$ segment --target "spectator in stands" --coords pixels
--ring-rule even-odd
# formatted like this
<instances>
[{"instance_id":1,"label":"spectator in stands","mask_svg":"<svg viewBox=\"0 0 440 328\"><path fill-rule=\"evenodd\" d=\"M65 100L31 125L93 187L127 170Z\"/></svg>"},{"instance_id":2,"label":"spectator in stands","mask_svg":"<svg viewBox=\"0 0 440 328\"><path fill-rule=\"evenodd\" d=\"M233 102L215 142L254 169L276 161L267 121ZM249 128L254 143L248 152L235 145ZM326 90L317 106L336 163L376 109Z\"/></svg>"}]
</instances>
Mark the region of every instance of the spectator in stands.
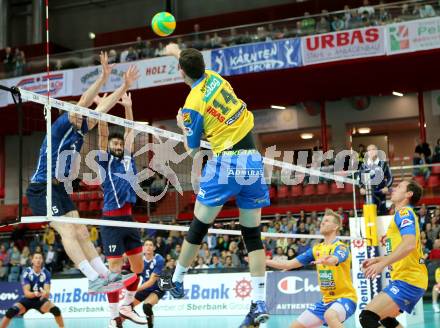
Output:
<instances>
[{"instance_id":1,"label":"spectator in stands","mask_svg":"<svg viewBox=\"0 0 440 328\"><path fill-rule=\"evenodd\" d=\"M31 265L30 250L28 246L24 246L24 247L22 250L20 260L20 266L25 267L29 266Z\"/></svg>"},{"instance_id":2,"label":"spectator in stands","mask_svg":"<svg viewBox=\"0 0 440 328\"><path fill-rule=\"evenodd\" d=\"M309 234L309 230L306 229L305 222L300 222L298 227L297 232L299 234ZM300 253L302 253L301 251Z\"/></svg>"},{"instance_id":3,"label":"spectator in stands","mask_svg":"<svg viewBox=\"0 0 440 328\"><path fill-rule=\"evenodd\" d=\"M204 44L204 43L201 36L200 30L200 26L199 24L195 24L193 27L194 31L193 33L192 48L194 48L198 50L203 50Z\"/></svg>"},{"instance_id":4,"label":"spectator in stands","mask_svg":"<svg viewBox=\"0 0 440 328\"><path fill-rule=\"evenodd\" d=\"M116 50L112 49L111 49L108 54L108 62L109 64L113 64L118 62L118 58Z\"/></svg>"},{"instance_id":5,"label":"spectator in stands","mask_svg":"<svg viewBox=\"0 0 440 328\"><path fill-rule=\"evenodd\" d=\"M26 62L25 54L24 51L20 51L17 47L15 57L15 76L21 76L25 74Z\"/></svg>"},{"instance_id":6,"label":"spectator in stands","mask_svg":"<svg viewBox=\"0 0 440 328\"><path fill-rule=\"evenodd\" d=\"M358 149L358 162L361 163L364 161L366 150L366 148L364 144L359 144Z\"/></svg>"},{"instance_id":7,"label":"spectator in stands","mask_svg":"<svg viewBox=\"0 0 440 328\"><path fill-rule=\"evenodd\" d=\"M175 265L175 260L173 259L169 259L171 260L167 261L165 269L166 270L170 272L174 272L176 264Z\"/></svg>"},{"instance_id":8,"label":"spectator in stands","mask_svg":"<svg viewBox=\"0 0 440 328\"><path fill-rule=\"evenodd\" d=\"M159 42L157 47L154 52L154 57L159 57L163 56L164 46L162 42Z\"/></svg>"},{"instance_id":9,"label":"spectator in stands","mask_svg":"<svg viewBox=\"0 0 440 328\"><path fill-rule=\"evenodd\" d=\"M256 41L262 42L271 41L272 39L268 32L265 28L264 26L261 26L257 28Z\"/></svg>"},{"instance_id":10,"label":"spectator in stands","mask_svg":"<svg viewBox=\"0 0 440 328\"><path fill-rule=\"evenodd\" d=\"M429 254L429 259L432 260L440 260L440 239L437 239L434 241L433 248Z\"/></svg>"},{"instance_id":11,"label":"spectator in stands","mask_svg":"<svg viewBox=\"0 0 440 328\"><path fill-rule=\"evenodd\" d=\"M308 243L306 239L303 238L299 240L298 245L297 253L299 254L303 254L305 252L310 248L310 244Z\"/></svg>"},{"instance_id":12,"label":"spectator in stands","mask_svg":"<svg viewBox=\"0 0 440 328\"><path fill-rule=\"evenodd\" d=\"M276 248L281 248L283 251L284 254L286 252L289 245L288 239L286 238L277 238L276 241Z\"/></svg>"},{"instance_id":13,"label":"spectator in stands","mask_svg":"<svg viewBox=\"0 0 440 328\"><path fill-rule=\"evenodd\" d=\"M138 60L138 55L134 48L135 47L129 47L128 52L125 59L126 62L129 62Z\"/></svg>"},{"instance_id":14,"label":"spectator in stands","mask_svg":"<svg viewBox=\"0 0 440 328\"><path fill-rule=\"evenodd\" d=\"M370 175L371 183L373 203L377 205L378 215L385 215L389 212L386 207L386 195L389 194L391 186L392 186L394 179L388 164L386 161L378 157L378 150L376 145L371 144L367 148L366 158L360 167L359 173L361 178L360 183L360 192L362 195L366 195L365 182L365 175ZM379 180L381 181L374 181Z\"/></svg>"},{"instance_id":15,"label":"spectator in stands","mask_svg":"<svg viewBox=\"0 0 440 328\"><path fill-rule=\"evenodd\" d=\"M220 235L217 240L217 244L216 249L220 252L224 251L222 250L227 250L229 249L230 239L229 235Z\"/></svg>"},{"instance_id":16,"label":"spectator in stands","mask_svg":"<svg viewBox=\"0 0 440 328\"><path fill-rule=\"evenodd\" d=\"M391 21L391 16L389 12L384 5L383 5L379 7L379 11L377 14L377 25L382 25L387 23ZM380 2L383 4L383 1Z\"/></svg>"},{"instance_id":17,"label":"spectator in stands","mask_svg":"<svg viewBox=\"0 0 440 328\"><path fill-rule=\"evenodd\" d=\"M176 248L171 249L171 250L170 254L173 259L177 260L180 254L181 250L181 246L182 245L178 244L174 247Z\"/></svg>"},{"instance_id":18,"label":"spectator in stands","mask_svg":"<svg viewBox=\"0 0 440 328\"><path fill-rule=\"evenodd\" d=\"M98 241L99 235L98 230L96 226L91 226L90 228L89 226L90 240L96 248L97 244L98 246Z\"/></svg>"},{"instance_id":19,"label":"spectator in stands","mask_svg":"<svg viewBox=\"0 0 440 328\"><path fill-rule=\"evenodd\" d=\"M11 47L6 47L5 50L5 54L3 58L3 63L5 70L6 73L12 73L14 69L14 64L15 60Z\"/></svg>"},{"instance_id":20,"label":"spectator in stands","mask_svg":"<svg viewBox=\"0 0 440 328\"><path fill-rule=\"evenodd\" d=\"M429 217L427 208L425 204L422 204L419 210L418 214L420 227L421 227L421 230L424 230L425 224L429 221Z\"/></svg>"},{"instance_id":21,"label":"spectator in stands","mask_svg":"<svg viewBox=\"0 0 440 328\"><path fill-rule=\"evenodd\" d=\"M213 255L215 256L212 256L212 261L210 265L209 266L210 269L220 269L224 267L222 263L220 261L218 256L217 255Z\"/></svg>"},{"instance_id":22,"label":"spectator in stands","mask_svg":"<svg viewBox=\"0 0 440 328\"><path fill-rule=\"evenodd\" d=\"M275 261L281 261L279 262L285 261L287 260L287 256L286 256L282 247L277 247L276 250L276 254L272 256L274 257L272 259Z\"/></svg>"},{"instance_id":23,"label":"spectator in stands","mask_svg":"<svg viewBox=\"0 0 440 328\"><path fill-rule=\"evenodd\" d=\"M63 64L61 59L57 59L55 63L54 70L58 71L63 69L63 67L64 69Z\"/></svg>"},{"instance_id":24,"label":"spectator in stands","mask_svg":"<svg viewBox=\"0 0 440 328\"><path fill-rule=\"evenodd\" d=\"M420 232L420 236L423 252L427 257L432 249L433 245L432 241L427 238L425 230Z\"/></svg>"},{"instance_id":25,"label":"spectator in stands","mask_svg":"<svg viewBox=\"0 0 440 328\"><path fill-rule=\"evenodd\" d=\"M440 163L440 139L438 139L434 150L433 161L433 163Z\"/></svg>"},{"instance_id":26,"label":"spectator in stands","mask_svg":"<svg viewBox=\"0 0 440 328\"><path fill-rule=\"evenodd\" d=\"M226 255L224 266L226 268L234 268L236 267L232 261L232 257L228 255L227 257Z\"/></svg>"},{"instance_id":27,"label":"spectator in stands","mask_svg":"<svg viewBox=\"0 0 440 328\"><path fill-rule=\"evenodd\" d=\"M146 44L139 35L136 39L135 51L138 59L146 58L145 57Z\"/></svg>"},{"instance_id":28,"label":"spectator in stands","mask_svg":"<svg viewBox=\"0 0 440 328\"><path fill-rule=\"evenodd\" d=\"M55 240L55 233L53 229L47 225L45 229L45 231L43 235L43 242L47 249L49 245L50 246L54 244Z\"/></svg>"},{"instance_id":29,"label":"spectator in stands","mask_svg":"<svg viewBox=\"0 0 440 328\"><path fill-rule=\"evenodd\" d=\"M15 244L11 249L9 256L11 266L20 266L21 256L21 254L17 246Z\"/></svg>"},{"instance_id":30,"label":"spectator in stands","mask_svg":"<svg viewBox=\"0 0 440 328\"><path fill-rule=\"evenodd\" d=\"M316 31L315 30L316 22L314 18L310 16L310 13L305 11L304 16L300 23L301 31L305 34L311 34Z\"/></svg>"},{"instance_id":31,"label":"spectator in stands","mask_svg":"<svg viewBox=\"0 0 440 328\"><path fill-rule=\"evenodd\" d=\"M210 48L213 49L217 48L221 48L225 46L223 43L223 39L219 36L217 32L216 31L213 35L213 36L210 41Z\"/></svg>"},{"instance_id":32,"label":"spectator in stands","mask_svg":"<svg viewBox=\"0 0 440 328\"><path fill-rule=\"evenodd\" d=\"M337 15L336 15L332 17L331 29L333 32L338 31L344 30L345 28L344 20L342 19Z\"/></svg>"},{"instance_id":33,"label":"spectator in stands","mask_svg":"<svg viewBox=\"0 0 440 328\"><path fill-rule=\"evenodd\" d=\"M295 258L297 253L295 251L293 247L289 247L287 251L287 260L291 260Z\"/></svg>"},{"instance_id":34,"label":"spectator in stands","mask_svg":"<svg viewBox=\"0 0 440 328\"><path fill-rule=\"evenodd\" d=\"M427 162L428 164L432 154L429 143L425 142L427 141L422 141L419 137L417 140L417 144L414 152L420 156L423 155Z\"/></svg>"},{"instance_id":35,"label":"spectator in stands","mask_svg":"<svg viewBox=\"0 0 440 328\"><path fill-rule=\"evenodd\" d=\"M402 7L400 15L395 18L395 21L398 22L410 20L414 18L414 16L410 9L409 8L408 4L403 4Z\"/></svg>"},{"instance_id":36,"label":"spectator in stands","mask_svg":"<svg viewBox=\"0 0 440 328\"><path fill-rule=\"evenodd\" d=\"M431 4L426 4L422 5L416 4L414 9L415 13L415 15L417 15L421 18L435 17L436 15L436 13L434 9Z\"/></svg>"},{"instance_id":37,"label":"spectator in stands","mask_svg":"<svg viewBox=\"0 0 440 328\"><path fill-rule=\"evenodd\" d=\"M375 11L374 7L369 4L369 0L364 0L363 2L363 6L359 7L358 9L358 13L361 15L367 14L370 18L371 17L374 15Z\"/></svg>"},{"instance_id":38,"label":"spectator in stands","mask_svg":"<svg viewBox=\"0 0 440 328\"><path fill-rule=\"evenodd\" d=\"M351 12L351 18L348 26L346 25L348 29L353 29L358 28L364 26L363 17L362 15L357 12L359 11L353 10Z\"/></svg>"},{"instance_id":39,"label":"spectator in stands","mask_svg":"<svg viewBox=\"0 0 440 328\"><path fill-rule=\"evenodd\" d=\"M317 22L316 27L316 33L326 33L330 32L330 24L327 17L325 16L321 16L320 20Z\"/></svg>"},{"instance_id":40,"label":"spectator in stands","mask_svg":"<svg viewBox=\"0 0 440 328\"><path fill-rule=\"evenodd\" d=\"M197 259L197 265L193 268L198 269L207 269L210 267L204 262L204 258L199 256Z\"/></svg>"},{"instance_id":41,"label":"spectator in stands","mask_svg":"<svg viewBox=\"0 0 440 328\"><path fill-rule=\"evenodd\" d=\"M165 247L166 249L165 242L164 244L162 236L157 236L156 238L156 242L155 246L156 248L156 252L164 257L166 256Z\"/></svg>"},{"instance_id":42,"label":"spectator in stands","mask_svg":"<svg viewBox=\"0 0 440 328\"><path fill-rule=\"evenodd\" d=\"M349 28L352 18L352 12L347 4L346 6L345 4L344 9L344 18L343 16L344 23L346 28Z\"/></svg>"},{"instance_id":43,"label":"spectator in stands","mask_svg":"<svg viewBox=\"0 0 440 328\"><path fill-rule=\"evenodd\" d=\"M51 245L45 255L45 266L51 273L53 272L56 261L56 253L53 246Z\"/></svg>"},{"instance_id":44,"label":"spectator in stands","mask_svg":"<svg viewBox=\"0 0 440 328\"><path fill-rule=\"evenodd\" d=\"M1 245L0 246L0 259L3 263L4 266L8 266L9 264L9 255L5 245L3 244Z\"/></svg>"},{"instance_id":45,"label":"spectator in stands","mask_svg":"<svg viewBox=\"0 0 440 328\"><path fill-rule=\"evenodd\" d=\"M229 248L229 251L233 265L234 267L238 267L241 266L241 260L239 254L239 249L236 241L231 241Z\"/></svg>"},{"instance_id":46,"label":"spectator in stands","mask_svg":"<svg viewBox=\"0 0 440 328\"><path fill-rule=\"evenodd\" d=\"M230 34L228 38L226 39L226 43L230 46L232 46L238 44L239 37L236 32L236 30L235 28L231 28L230 30Z\"/></svg>"}]
</instances>

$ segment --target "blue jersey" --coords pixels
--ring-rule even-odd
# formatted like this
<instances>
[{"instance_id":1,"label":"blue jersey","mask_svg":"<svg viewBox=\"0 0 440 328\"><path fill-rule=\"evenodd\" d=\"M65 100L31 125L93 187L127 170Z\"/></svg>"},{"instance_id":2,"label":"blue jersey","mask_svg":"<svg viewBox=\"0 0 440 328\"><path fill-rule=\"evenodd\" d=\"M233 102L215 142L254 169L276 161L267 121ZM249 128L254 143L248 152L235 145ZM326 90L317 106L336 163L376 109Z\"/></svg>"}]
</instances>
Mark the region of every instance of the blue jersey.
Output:
<instances>
[{"instance_id":1,"label":"blue jersey","mask_svg":"<svg viewBox=\"0 0 440 328\"><path fill-rule=\"evenodd\" d=\"M127 203L136 203L136 193L133 189L131 184L136 183L135 176L137 172L134 160L131 156L125 156L121 158L116 157L107 152L102 154L106 160L98 158L98 162L103 170L105 171L105 179L102 183L102 187L104 195L104 206L103 211L109 211L121 208Z\"/></svg>"},{"instance_id":2,"label":"blue jersey","mask_svg":"<svg viewBox=\"0 0 440 328\"><path fill-rule=\"evenodd\" d=\"M87 119L83 119L81 130L76 129L69 120L68 113L63 113L52 125L52 177L57 178L68 177L72 168L74 157L78 155L83 144L83 140L84 136L88 131ZM39 158L36 171L35 172L31 179L31 183L46 183L47 179L46 174L47 176L47 136L46 136L40 149ZM64 159L60 154L66 156L64 163L60 163L60 159Z\"/></svg>"},{"instance_id":3,"label":"blue jersey","mask_svg":"<svg viewBox=\"0 0 440 328\"><path fill-rule=\"evenodd\" d=\"M142 274L142 283L144 283L149 280L149 279L153 273L159 276L160 276L165 265L165 261L163 257L159 254L155 254L153 259L149 261L145 258L144 259L144 268ZM149 288L145 290L147 291L151 291L159 289L159 288L156 281L156 284Z\"/></svg>"},{"instance_id":4,"label":"blue jersey","mask_svg":"<svg viewBox=\"0 0 440 328\"><path fill-rule=\"evenodd\" d=\"M50 285L51 277L51 275L49 271L43 267L39 273L37 273L31 268L33 267L29 267L24 270L24 271L22 275L22 284L23 286L28 285L30 285L30 291L33 292L37 292L42 291L40 290L44 288L44 285Z\"/></svg>"}]
</instances>

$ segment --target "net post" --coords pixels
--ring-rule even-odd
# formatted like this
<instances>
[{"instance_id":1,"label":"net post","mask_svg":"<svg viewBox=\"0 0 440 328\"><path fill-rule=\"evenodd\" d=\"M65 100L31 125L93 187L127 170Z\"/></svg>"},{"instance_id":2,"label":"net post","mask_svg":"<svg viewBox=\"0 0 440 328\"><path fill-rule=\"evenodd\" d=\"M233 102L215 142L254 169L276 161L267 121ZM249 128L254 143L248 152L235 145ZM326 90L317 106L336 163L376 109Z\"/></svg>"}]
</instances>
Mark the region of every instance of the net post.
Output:
<instances>
[{"instance_id":1,"label":"net post","mask_svg":"<svg viewBox=\"0 0 440 328\"><path fill-rule=\"evenodd\" d=\"M47 182L46 187L46 207L47 211L46 216L47 214L48 219L52 218L52 132L50 99L48 96L47 100L47 104L44 105L46 124L46 139L47 143L46 148L46 158L47 164L46 171L46 178Z\"/></svg>"}]
</instances>

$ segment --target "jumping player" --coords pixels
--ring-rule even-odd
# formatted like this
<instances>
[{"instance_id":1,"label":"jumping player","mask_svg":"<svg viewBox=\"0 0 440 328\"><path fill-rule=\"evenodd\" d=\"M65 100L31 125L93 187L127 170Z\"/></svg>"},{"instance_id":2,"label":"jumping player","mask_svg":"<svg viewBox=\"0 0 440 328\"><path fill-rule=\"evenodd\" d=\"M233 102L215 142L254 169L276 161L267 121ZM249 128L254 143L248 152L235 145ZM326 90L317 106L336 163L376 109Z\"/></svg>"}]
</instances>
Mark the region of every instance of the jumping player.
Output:
<instances>
[{"instance_id":1,"label":"jumping player","mask_svg":"<svg viewBox=\"0 0 440 328\"><path fill-rule=\"evenodd\" d=\"M329 326L330 328L343 327L343 322L349 318L355 312L357 299L356 292L353 286L350 272L351 262L350 256L348 248L345 244L338 240L337 236L342 225L340 216L332 210L327 210L322 220L320 227L320 232L324 237L324 242L316 245L304 253L289 261L279 262L272 260L267 260L266 263L269 267L286 270L290 270L302 267L310 263L316 264L316 268L318 275L318 279L323 299L306 310L299 317L291 326L291 328L306 328L319 327L324 324Z\"/></svg>"},{"instance_id":2,"label":"jumping player","mask_svg":"<svg viewBox=\"0 0 440 328\"><path fill-rule=\"evenodd\" d=\"M158 282L160 275L161 275L165 265L165 259L159 254L154 254L155 246L152 239L146 239L144 243L144 268L142 274L142 284L138 287L133 304L134 307L143 302L143 309L148 321L148 328L153 328L153 323L154 317L153 308L165 294L158 286Z\"/></svg>"},{"instance_id":3,"label":"jumping player","mask_svg":"<svg viewBox=\"0 0 440 328\"><path fill-rule=\"evenodd\" d=\"M165 290L169 290L174 298L182 298L184 294L183 282L184 276L197 254L203 239L222 207L231 197L236 196L242 235L248 252L252 285L251 308L243 323L244 327L264 322L269 319L265 301L265 255L261 238L260 224L261 218L261 208L270 205L268 189L264 179L262 157L256 149L252 134L254 123L252 114L247 108L246 104L236 96L230 84L214 71L206 70L202 53L195 49L180 50L178 45L171 43L165 49L165 54L175 56L179 62L180 72L185 82L191 89L184 106L177 116L177 124L185 136L184 143L187 152L193 157L198 151L204 133L211 145L214 155L204 167L204 177L201 183L195 206L194 215L189 231L183 244L181 253L172 279L162 278L159 286ZM206 177L212 177L208 182Z\"/></svg>"},{"instance_id":4,"label":"jumping player","mask_svg":"<svg viewBox=\"0 0 440 328\"><path fill-rule=\"evenodd\" d=\"M128 221L133 222L132 207L136 202L136 194L131 185L131 180L136 174L135 162L132 156L134 145L134 137L132 129L126 129L124 135L117 132L109 133L108 123L101 120L98 124L99 128L99 147L101 151L98 162L103 171L101 174L104 197L103 219L107 220ZM132 304L140 281L139 276L142 272L144 265L142 253L142 245L140 229L103 226L100 229L104 252L108 260L110 272L120 274L123 264L123 253L127 255L130 265L131 271L136 274L135 279L128 284L122 305L119 309L119 291L108 293L108 300L110 305L111 319L109 327L122 327L122 318L128 319L138 324L147 324L146 320L138 315L133 309ZM125 107L125 119L133 121L131 94L124 94L119 103ZM103 102L106 98L97 98L98 105Z\"/></svg>"},{"instance_id":5,"label":"jumping player","mask_svg":"<svg viewBox=\"0 0 440 328\"><path fill-rule=\"evenodd\" d=\"M424 261L418 218L413 209L422 196L422 189L414 180L404 180L392 191L391 200L397 210L386 232L386 241L387 255L367 260L363 262L364 275L368 278L374 278L382 272L388 265L391 269L391 280L388 286L372 300L360 314L359 319L362 327L367 328L385 327L387 328L402 327L395 318L403 311L410 313L428 288L428 273Z\"/></svg>"},{"instance_id":6,"label":"jumping player","mask_svg":"<svg viewBox=\"0 0 440 328\"><path fill-rule=\"evenodd\" d=\"M1 328L6 328L14 316L22 315L32 309L34 309L42 313L50 313L54 315L58 327L63 328L64 324L60 309L50 301L48 299L50 292L51 277L50 272L43 267L44 259L42 253L34 253L32 256L32 266L25 269L22 276L22 282L24 297L19 300L15 305L8 309L1 323Z\"/></svg>"},{"instance_id":7,"label":"jumping player","mask_svg":"<svg viewBox=\"0 0 440 328\"><path fill-rule=\"evenodd\" d=\"M76 113L63 113L52 125L52 181L48 182L52 184L52 212L54 216L80 217L78 211L67 193L61 180L70 176L71 172L75 172L79 157L78 155L83 143L85 134L96 125L96 120L86 119ZM60 234L64 248L69 257L79 269L89 280L89 292L103 292L123 288L122 276L111 274L103 263L90 239L89 233L86 226L80 225L52 222L51 226ZM46 205L47 165L46 160L47 142L46 137L41 147L36 172L32 177L26 193L33 215L46 216ZM136 67L132 65L125 74L123 84L112 94L96 108L96 112L107 112L114 105L136 80L139 76ZM89 107L102 86L107 81L113 66L108 64L107 54L101 52L102 75L82 96L78 103L78 106ZM64 156L67 152L71 156Z\"/></svg>"}]
</instances>

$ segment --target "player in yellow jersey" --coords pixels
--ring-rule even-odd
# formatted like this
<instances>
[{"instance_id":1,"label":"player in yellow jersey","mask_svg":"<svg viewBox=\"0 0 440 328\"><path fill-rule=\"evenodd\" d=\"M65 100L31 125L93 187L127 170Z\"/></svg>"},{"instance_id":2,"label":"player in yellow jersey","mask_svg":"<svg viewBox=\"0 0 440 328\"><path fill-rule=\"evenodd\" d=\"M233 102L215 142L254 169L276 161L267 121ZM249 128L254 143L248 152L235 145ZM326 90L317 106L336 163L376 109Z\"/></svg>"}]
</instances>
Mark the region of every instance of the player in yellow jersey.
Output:
<instances>
[{"instance_id":1,"label":"player in yellow jersey","mask_svg":"<svg viewBox=\"0 0 440 328\"><path fill-rule=\"evenodd\" d=\"M433 287L432 292L432 302L433 310L435 313L439 313L440 312L440 308L437 302L438 302L438 296L440 292L440 267L438 267L435 272L435 277L436 283Z\"/></svg>"},{"instance_id":2,"label":"player in yellow jersey","mask_svg":"<svg viewBox=\"0 0 440 328\"><path fill-rule=\"evenodd\" d=\"M395 207L396 211L386 233L386 241L387 255L366 260L363 264L364 275L368 278L374 278L382 272L386 266L390 266L391 280L388 286L371 301L361 313L359 319L363 328L390 327L402 327L395 318L403 311L410 313L428 288L428 273L425 265L420 236L420 229L418 218L413 209L422 196L422 188L413 180L404 180L392 191L391 200Z\"/></svg>"},{"instance_id":3,"label":"player in yellow jersey","mask_svg":"<svg viewBox=\"0 0 440 328\"><path fill-rule=\"evenodd\" d=\"M270 260L265 261L267 265L274 268L288 270L299 268L310 263L316 264L316 268L318 275L318 279L323 299L303 312L290 328L310 328L319 327L324 324L328 325L330 328L343 327L343 322L349 318L355 312L357 299L356 292L353 286L350 271L351 265L351 261L348 247L342 242L338 240L337 236L341 226L341 219L339 215L331 210L327 210L321 222L320 228L320 232L324 237L324 242L316 245L304 253L289 261L281 262Z\"/></svg>"},{"instance_id":4,"label":"player in yellow jersey","mask_svg":"<svg viewBox=\"0 0 440 328\"><path fill-rule=\"evenodd\" d=\"M254 123L253 115L247 108L246 104L236 96L230 84L218 74L206 69L202 53L195 49L180 50L176 44L169 44L165 50L165 54L175 56L179 62L179 68L185 83L192 88L183 107L177 115L177 123L185 136L184 143L187 151L192 157L198 152L203 134L211 144L214 155L205 165L195 206L193 219L176 266L173 277L160 277L159 288L169 291L176 299L184 296L183 280L188 268L192 263L208 230L225 203L234 195L239 209L239 219L243 238L249 257L252 289L251 300L251 309L240 327L249 327L267 321L269 317L265 301L265 255L261 238L260 224L261 218L261 208L270 205L269 191L264 178L262 157L256 149L252 134Z\"/></svg>"}]
</instances>

